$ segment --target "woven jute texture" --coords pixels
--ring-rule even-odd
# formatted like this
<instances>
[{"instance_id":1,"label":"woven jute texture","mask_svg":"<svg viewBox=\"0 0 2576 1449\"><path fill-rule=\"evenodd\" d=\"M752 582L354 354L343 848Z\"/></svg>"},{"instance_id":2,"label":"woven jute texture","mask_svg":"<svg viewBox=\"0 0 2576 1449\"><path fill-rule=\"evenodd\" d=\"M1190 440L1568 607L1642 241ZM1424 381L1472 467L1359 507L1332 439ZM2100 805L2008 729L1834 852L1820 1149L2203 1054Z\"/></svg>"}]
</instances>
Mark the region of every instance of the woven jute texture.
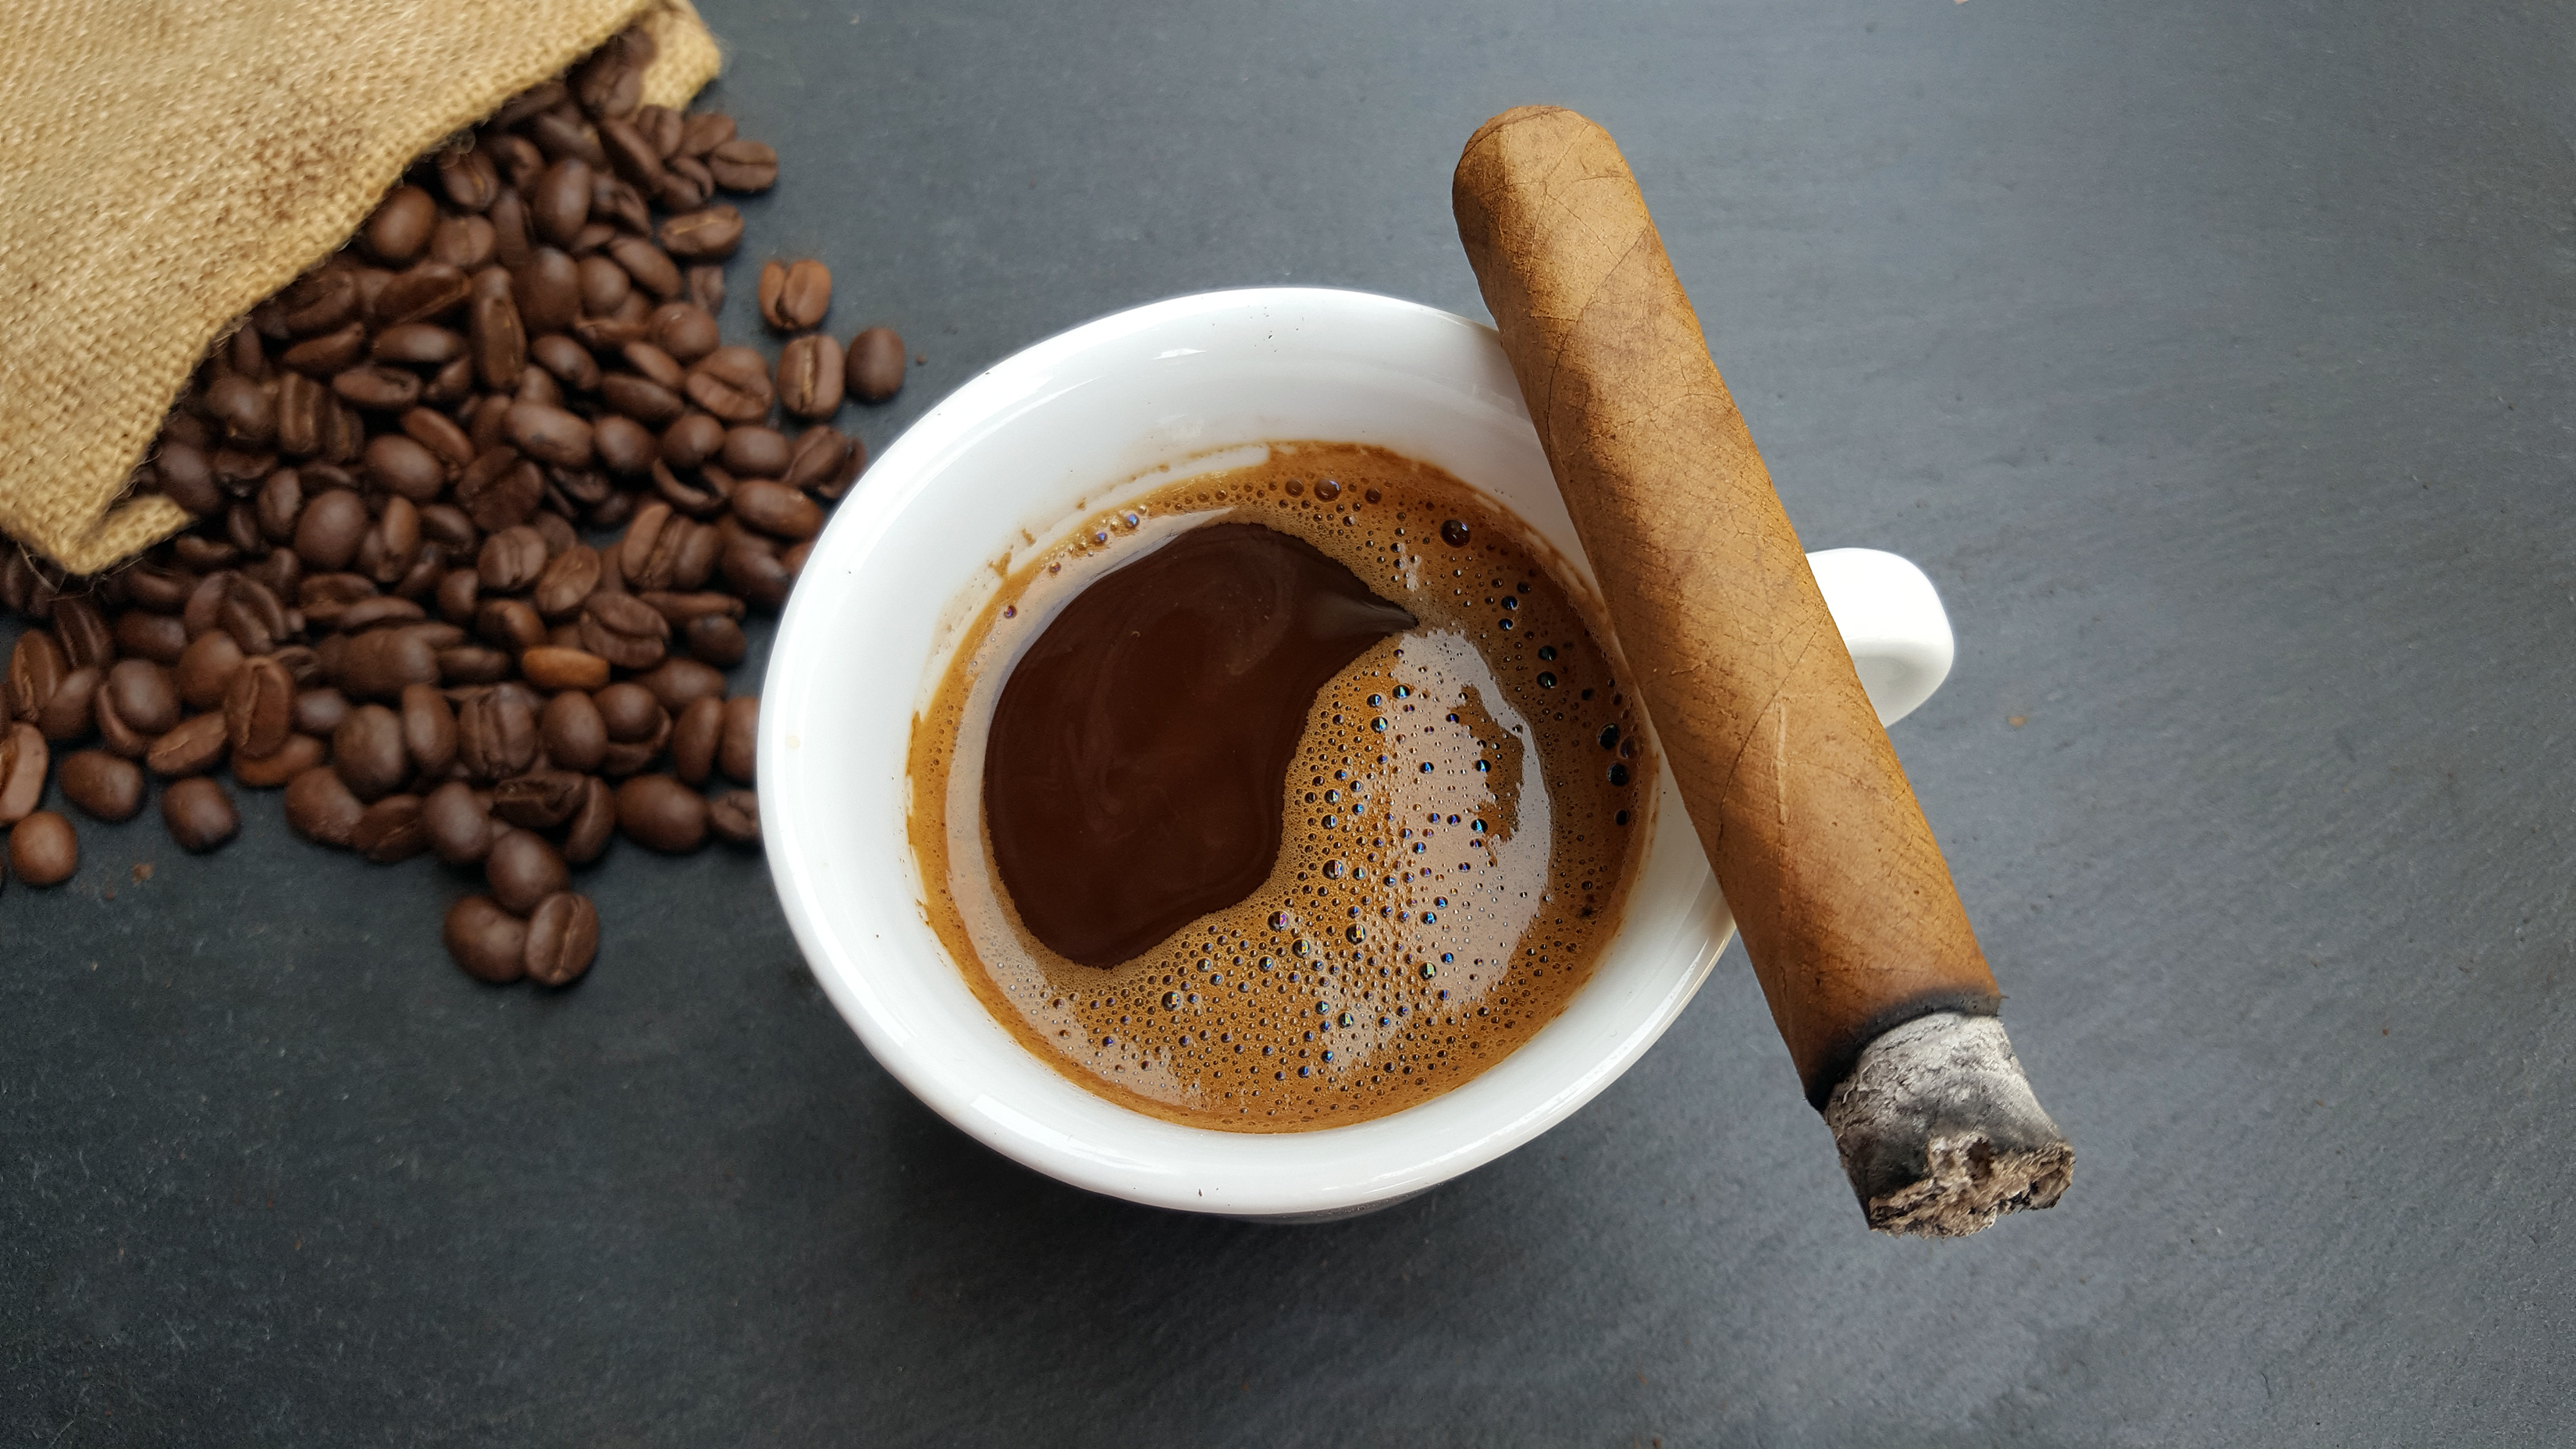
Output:
<instances>
[{"instance_id":1,"label":"woven jute texture","mask_svg":"<svg viewBox=\"0 0 2576 1449\"><path fill-rule=\"evenodd\" d=\"M0 531L76 574L104 570L185 526L186 514L157 494L118 501L168 408L210 343L238 316L345 242L414 159L641 18L660 51L642 86L645 103L683 106L718 70L718 47L686 0L7 0L0 11Z\"/></svg>"}]
</instances>

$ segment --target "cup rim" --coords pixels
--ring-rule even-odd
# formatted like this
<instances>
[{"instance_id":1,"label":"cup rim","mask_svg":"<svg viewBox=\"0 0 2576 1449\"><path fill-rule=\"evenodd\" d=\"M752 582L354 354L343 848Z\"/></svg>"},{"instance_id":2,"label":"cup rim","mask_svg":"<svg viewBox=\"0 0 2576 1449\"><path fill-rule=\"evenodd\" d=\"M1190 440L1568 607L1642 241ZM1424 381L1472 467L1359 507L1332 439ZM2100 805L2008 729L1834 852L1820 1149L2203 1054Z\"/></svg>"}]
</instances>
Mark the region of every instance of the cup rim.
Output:
<instances>
[{"instance_id":1,"label":"cup rim","mask_svg":"<svg viewBox=\"0 0 2576 1449\"><path fill-rule=\"evenodd\" d=\"M1532 1052L1566 1019L1561 1016L1480 1076L1400 1112L1356 1124L1289 1133L1247 1134L1169 1123L1063 1084L1123 1123L1090 1125L1117 1142L1069 1137L1062 1120L1039 1120L926 1050L920 1029L868 981L868 970L831 920L807 824L819 802L802 781L800 677L824 668L843 586L939 475L976 446L979 434L1086 358L1146 335L1285 315L1385 330L1386 339L1476 353L1478 404L1535 437L1492 328L1456 314L1380 294L1334 288L1262 287L1187 294L1115 312L1041 340L984 370L931 408L876 460L821 534L778 628L764 684L759 744L763 833L773 884L807 965L878 1063L934 1111L1005 1156L1074 1185L1154 1205L1233 1216L1279 1219L1330 1218L1399 1201L1511 1151L1565 1119L1623 1073L1670 1026L1707 976L1733 929L1666 769L1658 785L1655 834L1640 868L1640 884L1661 856L1678 850L1702 882L1684 906L1666 908L1655 966L1625 987L1617 1024L1535 1087L1513 1078L1521 1102L1463 1142L1426 1143L1404 1163L1345 1178L1322 1173L1305 1185L1273 1173L1256 1188L1212 1184L1164 1159L1191 1156L1196 1138L1210 1157L1244 1157L1243 1143L1273 1144L1281 1162L1330 1158L1340 1145L1439 1110ZM1041 1071L1058 1075L987 1016L995 1035ZM1569 537L1554 540L1589 583L1589 566ZM935 970L963 980L958 966L934 948ZM1601 967L1572 999L1578 1002L1602 988ZM1613 936L1613 947L1637 925L1632 912ZM933 654L934 673L955 640Z\"/></svg>"}]
</instances>

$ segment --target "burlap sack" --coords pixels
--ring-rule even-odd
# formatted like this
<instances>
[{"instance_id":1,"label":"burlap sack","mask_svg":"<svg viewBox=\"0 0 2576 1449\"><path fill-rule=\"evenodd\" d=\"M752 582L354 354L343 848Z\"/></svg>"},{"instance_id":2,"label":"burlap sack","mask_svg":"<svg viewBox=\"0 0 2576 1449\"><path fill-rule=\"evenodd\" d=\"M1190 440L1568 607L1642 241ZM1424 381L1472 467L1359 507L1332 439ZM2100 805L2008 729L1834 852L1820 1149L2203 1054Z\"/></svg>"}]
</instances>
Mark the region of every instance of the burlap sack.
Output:
<instances>
[{"instance_id":1,"label":"burlap sack","mask_svg":"<svg viewBox=\"0 0 2576 1449\"><path fill-rule=\"evenodd\" d=\"M644 85L644 102L681 107L717 72L718 48L686 0L9 0L0 7L0 531L77 574L102 570L179 530L187 515L159 495L117 502L171 402L209 345L232 320L345 242L414 159L533 83L549 78L640 16L660 46Z\"/></svg>"}]
</instances>

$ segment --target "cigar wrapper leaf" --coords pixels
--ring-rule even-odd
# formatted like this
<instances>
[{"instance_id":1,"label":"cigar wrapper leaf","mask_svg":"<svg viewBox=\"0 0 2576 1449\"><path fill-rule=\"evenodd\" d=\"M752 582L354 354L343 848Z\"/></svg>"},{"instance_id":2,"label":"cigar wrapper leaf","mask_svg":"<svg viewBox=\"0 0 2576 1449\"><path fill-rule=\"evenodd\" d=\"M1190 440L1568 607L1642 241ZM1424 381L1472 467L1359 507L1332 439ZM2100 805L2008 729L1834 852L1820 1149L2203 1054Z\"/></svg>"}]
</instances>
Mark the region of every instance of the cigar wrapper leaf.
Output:
<instances>
[{"instance_id":1,"label":"cigar wrapper leaf","mask_svg":"<svg viewBox=\"0 0 2576 1449\"><path fill-rule=\"evenodd\" d=\"M1489 120L1468 142L1454 178L1453 205L1464 244L1650 717L1809 1099L1826 1117L1870 1226L1885 1232L1948 1236L1979 1230L2007 1210L2053 1206L2069 1181L2073 1152L2034 1098L1995 1014L2001 1000L1935 840L1869 703L1742 417L1729 395L1627 165L1605 130L1561 107L1520 107Z\"/></svg>"}]
</instances>

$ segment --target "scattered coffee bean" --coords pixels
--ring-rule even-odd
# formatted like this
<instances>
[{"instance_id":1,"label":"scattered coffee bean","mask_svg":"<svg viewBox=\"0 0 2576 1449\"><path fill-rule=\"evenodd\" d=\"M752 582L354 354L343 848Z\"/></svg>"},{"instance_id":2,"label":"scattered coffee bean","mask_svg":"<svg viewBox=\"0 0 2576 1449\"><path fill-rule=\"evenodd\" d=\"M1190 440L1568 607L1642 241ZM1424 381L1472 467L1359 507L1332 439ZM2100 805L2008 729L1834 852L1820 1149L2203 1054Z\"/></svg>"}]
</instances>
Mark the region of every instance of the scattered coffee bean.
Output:
<instances>
[{"instance_id":1,"label":"scattered coffee bean","mask_svg":"<svg viewBox=\"0 0 2576 1449\"><path fill-rule=\"evenodd\" d=\"M189 849L211 848L239 828L217 768L252 789L282 786L289 827L310 839L390 861L430 848L454 863L486 862L495 840L515 831L555 868L508 897L537 918L524 926L487 896L458 903L446 933L460 963L490 979L574 980L596 952L597 910L559 884L565 863L598 860L619 828L659 850L758 837L748 790L707 802L685 783L750 776L752 701L726 699L723 672L746 659L743 609L780 607L823 515L865 467L865 449L828 425L781 434L776 415L823 419L870 377L863 358L814 331L829 313L832 274L810 259L763 268L759 318L790 338L776 371L753 349L722 346L723 260L743 243L743 217L711 196L771 186L777 157L722 118L640 104L649 43L638 30L513 101L386 196L352 241L230 330L180 397L135 482L172 498L200 522L109 579L70 581L0 550L0 608L30 616L0 679L0 821L20 820L11 854L60 828L63 853L77 861L67 822L36 809L59 746L64 798L98 819L130 819L148 797L144 766L166 777L164 821ZM884 333L885 387L901 386L901 342Z\"/></svg>"},{"instance_id":2,"label":"scattered coffee bean","mask_svg":"<svg viewBox=\"0 0 2576 1449\"><path fill-rule=\"evenodd\" d=\"M864 402L881 402L894 396L902 386L906 371L906 357L902 340L892 329L880 326L865 329L854 337L846 352L847 391Z\"/></svg>"},{"instance_id":3,"label":"scattered coffee bean","mask_svg":"<svg viewBox=\"0 0 2576 1449\"><path fill-rule=\"evenodd\" d=\"M104 751L93 749L76 752L62 760L56 780L66 800L92 818L113 823L129 819L141 810L145 795L144 773L136 764Z\"/></svg>"},{"instance_id":4,"label":"scattered coffee bean","mask_svg":"<svg viewBox=\"0 0 2576 1449\"><path fill-rule=\"evenodd\" d=\"M351 832L366 807L354 796L332 766L319 766L300 773L288 784L284 798L284 811L289 827L315 843L344 848L349 845Z\"/></svg>"},{"instance_id":5,"label":"scattered coffee bean","mask_svg":"<svg viewBox=\"0 0 2576 1449\"><path fill-rule=\"evenodd\" d=\"M526 923L507 912L489 897L477 895L461 898L450 909L444 921L443 940L453 960L470 975L484 981L499 984L517 980L525 973Z\"/></svg>"},{"instance_id":6,"label":"scattered coffee bean","mask_svg":"<svg viewBox=\"0 0 2576 1449\"><path fill-rule=\"evenodd\" d=\"M761 835L757 795L750 790L734 790L715 797L709 802L708 817L711 832L728 843L741 845L758 844Z\"/></svg>"},{"instance_id":7,"label":"scattered coffee bean","mask_svg":"<svg viewBox=\"0 0 2576 1449\"><path fill-rule=\"evenodd\" d=\"M755 763L758 728L758 696L739 696L725 701L723 725L716 761L718 767L725 776L741 784L755 784Z\"/></svg>"},{"instance_id":8,"label":"scattered coffee bean","mask_svg":"<svg viewBox=\"0 0 2576 1449\"><path fill-rule=\"evenodd\" d=\"M232 838L239 831L239 815L228 794L215 780L200 775L178 780L162 791L161 810L166 828L175 843L191 853L209 852Z\"/></svg>"},{"instance_id":9,"label":"scattered coffee bean","mask_svg":"<svg viewBox=\"0 0 2576 1449\"><path fill-rule=\"evenodd\" d=\"M704 798L669 775L647 774L631 778L617 789L617 821L624 834L648 848L665 853L687 853L703 846L707 831L707 806Z\"/></svg>"},{"instance_id":10,"label":"scattered coffee bean","mask_svg":"<svg viewBox=\"0 0 2576 1449\"><path fill-rule=\"evenodd\" d=\"M429 846L428 830L423 820L423 800L412 794L390 794L376 801L364 809L350 830L349 846L372 863L393 864L420 854Z\"/></svg>"},{"instance_id":11,"label":"scattered coffee bean","mask_svg":"<svg viewBox=\"0 0 2576 1449\"><path fill-rule=\"evenodd\" d=\"M8 862L11 873L30 886L47 887L66 881L77 871L79 860L78 840L69 819L53 811L34 811L15 821L8 831Z\"/></svg>"},{"instance_id":12,"label":"scattered coffee bean","mask_svg":"<svg viewBox=\"0 0 2576 1449\"><path fill-rule=\"evenodd\" d=\"M10 826L34 812L41 800L51 754L43 734L32 724L21 722L0 729L0 827Z\"/></svg>"},{"instance_id":13,"label":"scattered coffee bean","mask_svg":"<svg viewBox=\"0 0 2576 1449\"><path fill-rule=\"evenodd\" d=\"M484 862L484 871L494 901L514 914L525 915L549 894L565 889L569 881L568 869L560 854L542 837L526 829L510 829L495 840Z\"/></svg>"},{"instance_id":14,"label":"scattered coffee bean","mask_svg":"<svg viewBox=\"0 0 2576 1449\"><path fill-rule=\"evenodd\" d=\"M758 295L760 315L772 328L784 332L798 332L818 327L829 307L832 279L828 268L818 260L804 259L791 263L771 262L764 264L759 278Z\"/></svg>"},{"instance_id":15,"label":"scattered coffee bean","mask_svg":"<svg viewBox=\"0 0 2576 1449\"><path fill-rule=\"evenodd\" d=\"M599 934L597 909L585 895L559 890L539 901L529 914L524 946L527 977L551 988L566 985L586 972L595 957Z\"/></svg>"}]
</instances>

